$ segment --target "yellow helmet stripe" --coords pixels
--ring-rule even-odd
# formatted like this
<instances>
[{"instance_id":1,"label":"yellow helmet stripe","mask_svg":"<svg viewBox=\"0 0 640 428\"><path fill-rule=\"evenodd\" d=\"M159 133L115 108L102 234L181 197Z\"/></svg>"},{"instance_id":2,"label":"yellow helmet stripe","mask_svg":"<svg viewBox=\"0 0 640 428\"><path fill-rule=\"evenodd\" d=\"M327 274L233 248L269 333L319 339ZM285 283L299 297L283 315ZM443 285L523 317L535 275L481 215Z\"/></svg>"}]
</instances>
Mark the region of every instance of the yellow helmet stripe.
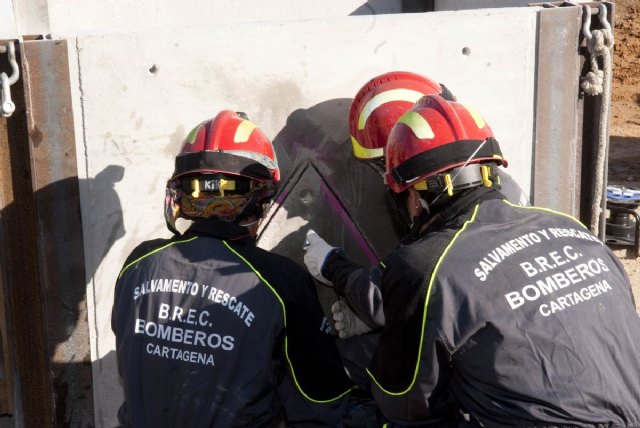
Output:
<instances>
[{"instance_id":1,"label":"yellow helmet stripe","mask_svg":"<svg viewBox=\"0 0 640 428\"><path fill-rule=\"evenodd\" d=\"M433 138L435 135L431 127L427 121L421 115L416 112L412 111L408 111L399 119L397 123L402 123L409 127L417 138L422 139L426 139Z\"/></svg>"},{"instance_id":2,"label":"yellow helmet stripe","mask_svg":"<svg viewBox=\"0 0 640 428\"><path fill-rule=\"evenodd\" d=\"M465 107L468 111L479 129L481 129L485 127L486 123L482 117L473 109L466 106Z\"/></svg>"},{"instance_id":3,"label":"yellow helmet stripe","mask_svg":"<svg viewBox=\"0 0 640 428\"><path fill-rule=\"evenodd\" d=\"M248 141L250 136L252 132L256 126L255 124L247 120L242 120L238 126L235 133L234 138L234 143L243 143Z\"/></svg>"},{"instance_id":4,"label":"yellow helmet stripe","mask_svg":"<svg viewBox=\"0 0 640 428\"><path fill-rule=\"evenodd\" d=\"M360 130L364 129L367 120L374 110L383 104L394 101L406 101L414 103L425 94L414 90L404 89L394 89L392 90L386 91L375 96L367 102L359 116L358 123L358 129Z\"/></svg>"},{"instance_id":5,"label":"yellow helmet stripe","mask_svg":"<svg viewBox=\"0 0 640 428\"><path fill-rule=\"evenodd\" d=\"M351 135L351 140L353 148L354 156L359 159L367 159L376 158L384 156L384 149L382 148L368 149L360 145L355 138Z\"/></svg>"},{"instance_id":6,"label":"yellow helmet stripe","mask_svg":"<svg viewBox=\"0 0 640 428\"><path fill-rule=\"evenodd\" d=\"M187 136L185 142L188 144L194 144L196 138L198 134L198 133L202 127L202 124L199 124L199 125L193 128Z\"/></svg>"}]
</instances>

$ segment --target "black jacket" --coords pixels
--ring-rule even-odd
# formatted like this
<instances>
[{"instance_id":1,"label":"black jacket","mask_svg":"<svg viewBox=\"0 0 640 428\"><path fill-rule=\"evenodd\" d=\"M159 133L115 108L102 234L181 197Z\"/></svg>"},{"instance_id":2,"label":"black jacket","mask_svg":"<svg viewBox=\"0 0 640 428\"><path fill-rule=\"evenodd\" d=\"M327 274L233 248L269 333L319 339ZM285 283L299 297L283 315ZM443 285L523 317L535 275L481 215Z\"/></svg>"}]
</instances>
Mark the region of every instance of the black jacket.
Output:
<instances>
[{"instance_id":1,"label":"black jacket","mask_svg":"<svg viewBox=\"0 0 640 428\"><path fill-rule=\"evenodd\" d=\"M119 412L119 420L125 427L238 427L271 426L283 412L289 426L332 426L340 421L345 395L350 386L319 303L311 277L294 262L256 247L246 228L212 220L197 220L185 235L173 239L148 241L137 247L128 258L117 280L112 317L112 328L116 336L117 355L126 398Z\"/></svg>"},{"instance_id":2,"label":"black jacket","mask_svg":"<svg viewBox=\"0 0 640 428\"><path fill-rule=\"evenodd\" d=\"M488 427L640 427L640 319L635 310L630 284L621 264L609 249L572 217L538 208L514 206L494 191L479 188L463 196L446 208L420 237L402 245L385 259L381 287L385 324L368 370L372 380L374 397L387 418L405 425L443 426L462 409ZM368 277L343 258L334 254L323 273L341 290L349 279Z\"/></svg>"}]
</instances>

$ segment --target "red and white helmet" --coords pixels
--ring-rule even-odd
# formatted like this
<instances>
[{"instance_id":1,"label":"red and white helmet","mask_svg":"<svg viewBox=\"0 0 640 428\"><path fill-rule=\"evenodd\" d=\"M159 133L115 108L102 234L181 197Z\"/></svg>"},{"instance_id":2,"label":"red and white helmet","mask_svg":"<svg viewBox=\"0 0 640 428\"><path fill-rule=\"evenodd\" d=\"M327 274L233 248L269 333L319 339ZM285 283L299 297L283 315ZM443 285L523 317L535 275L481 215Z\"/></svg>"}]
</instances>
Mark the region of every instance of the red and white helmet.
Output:
<instances>
[{"instance_id":1,"label":"red and white helmet","mask_svg":"<svg viewBox=\"0 0 640 428\"><path fill-rule=\"evenodd\" d=\"M441 94L447 99L454 99L453 95L442 85L426 77L409 72L401 71L393 71L375 77L370 80L359 90L351 104L349 115L349 128L355 157L359 159L375 159L383 157L388 136L395 122L407 111L412 108L415 102L424 95L431 94Z\"/></svg>"},{"instance_id":2,"label":"red and white helmet","mask_svg":"<svg viewBox=\"0 0 640 428\"><path fill-rule=\"evenodd\" d=\"M219 112L213 119L206 120L195 127L187 136L180 152L175 161L175 169L171 179L196 173L207 174L221 173L240 176L261 182L269 180L275 182L280 181L280 174L273 146L270 141L255 124L248 120L245 114L227 110Z\"/></svg>"},{"instance_id":3,"label":"red and white helmet","mask_svg":"<svg viewBox=\"0 0 640 428\"><path fill-rule=\"evenodd\" d=\"M457 102L448 101L437 95L427 95L418 100L414 107L401 117L391 131L385 151L386 163L385 180L393 192L400 193L412 185L424 191L442 183L428 183L428 178L452 169L472 164L485 163L507 166L507 161L502 158L501 150L489 126L479 114ZM424 185L418 187L418 182Z\"/></svg>"},{"instance_id":4,"label":"red and white helmet","mask_svg":"<svg viewBox=\"0 0 640 428\"><path fill-rule=\"evenodd\" d=\"M176 220L181 217L189 219L215 217L228 221L237 221L254 214L261 218L263 211L263 205L272 199L277 190L276 184L281 179L274 149L269 139L243 113L226 110L220 112L216 116L197 125L187 136L182 148L175 161L175 170L166 187L164 212L167 227L177 235Z\"/></svg>"}]
</instances>

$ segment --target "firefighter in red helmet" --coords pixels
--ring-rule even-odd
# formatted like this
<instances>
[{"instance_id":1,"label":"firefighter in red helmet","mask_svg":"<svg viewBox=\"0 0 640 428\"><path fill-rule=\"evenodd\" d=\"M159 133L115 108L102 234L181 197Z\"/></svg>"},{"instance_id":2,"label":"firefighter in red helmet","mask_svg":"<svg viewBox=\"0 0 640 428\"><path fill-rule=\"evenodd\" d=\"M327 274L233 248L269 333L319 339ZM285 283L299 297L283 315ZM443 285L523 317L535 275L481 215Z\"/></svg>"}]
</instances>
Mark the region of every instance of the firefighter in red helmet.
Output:
<instances>
[{"instance_id":1,"label":"firefighter in red helmet","mask_svg":"<svg viewBox=\"0 0 640 428\"><path fill-rule=\"evenodd\" d=\"M447 87L426 76L406 71L393 71L376 76L365 83L358 91L351 104L349 112L349 127L353 152L356 158L366 162L384 176L385 164L384 151L391 131L397 120L414 107L415 102L425 95L439 95L450 102L457 99ZM336 327L341 337L346 338L381 327L384 323L384 317L379 289L373 288L364 293L360 289L352 290L351 284L347 284L342 295L343 299L336 302L332 308ZM495 168L494 186L499 187L508 200L521 205L528 205L528 199L516 182L500 168ZM403 201L393 192L387 192L390 204L399 222L407 226L413 222L407 216ZM483 134L482 139L494 139L493 132L486 123L478 132ZM312 230L309 239L314 240L315 235ZM359 299L363 295L369 296L366 300ZM308 254L307 260L313 259L312 254Z\"/></svg>"},{"instance_id":2,"label":"firefighter in red helmet","mask_svg":"<svg viewBox=\"0 0 640 428\"><path fill-rule=\"evenodd\" d=\"M418 99L427 94L439 94L447 99L454 100L455 98L447 88L431 79L415 73L403 71L393 71L376 76L371 79L360 88L353 100L349 112L349 127L354 156L359 159L376 159L384 157L384 149L389 134L397 119L413 106Z\"/></svg>"},{"instance_id":3,"label":"firefighter in red helmet","mask_svg":"<svg viewBox=\"0 0 640 428\"><path fill-rule=\"evenodd\" d=\"M486 123L476 112L434 94L421 98L392 128L385 150L385 181L402 202L413 231L384 261L380 284L385 322L367 370L374 399L391 426L557 427L640 427L640 361L638 353L640 318L636 312L629 281L618 259L601 241L573 217L547 209L521 206L509 202L496 186L496 168L507 165L496 139L487 136ZM332 247L316 234L308 250L317 267L309 271L340 291L348 281L361 283L361 290L369 290L372 269L356 266L341 249Z\"/></svg>"},{"instance_id":4,"label":"firefighter in red helmet","mask_svg":"<svg viewBox=\"0 0 640 428\"><path fill-rule=\"evenodd\" d=\"M360 88L353 100L349 112L349 124L350 136L354 155L357 159L368 161L382 173L384 172L384 149L387 143L390 132L398 119L414 106L415 102L425 95L439 95L446 100L453 102L458 100L446 86L427 77L415 73L404 71L393 71L376 76L371 79ZM498 170L497 184L508 199L517 204L528 205L528 198L514 180L502 170ZM494 136L491 130L487 125L484 129L487 138Z\"/></svg>"},{"instance_id":5,"label":"firefighter in red helmet","mask_svg":"<svg viewBox=\"0 0 640 428\"><path fill-rule=\"evenodd\" d=\"M274 426L278 420L289 426L334 426L340 422L351 383L346 376L318 300L312 278L299 266L287 258L262 250L255 245L257 225L276 193L279 171L272 143L244 114L223 110L215 118L202 122L189 133L175 162L175 170L167 185L165 207L166 224L176 235L171 239L157 239L141 243L128 257L117 279L112 318L119 367L124 389L124 401L117 416L124 427L229 427ZM192 221L191 226L181 235L174 222L180 217Z\"/></svg>"}]
</instances>

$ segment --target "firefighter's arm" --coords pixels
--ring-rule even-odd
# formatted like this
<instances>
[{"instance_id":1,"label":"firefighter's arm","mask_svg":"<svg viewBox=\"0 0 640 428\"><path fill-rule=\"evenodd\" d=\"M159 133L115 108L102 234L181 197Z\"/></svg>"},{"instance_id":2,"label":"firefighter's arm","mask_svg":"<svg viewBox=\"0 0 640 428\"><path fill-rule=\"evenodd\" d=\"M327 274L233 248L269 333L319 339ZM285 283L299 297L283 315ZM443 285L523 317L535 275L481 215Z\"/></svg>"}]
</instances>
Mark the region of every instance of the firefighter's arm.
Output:
<instances>
[{"instance_id":1,"label":"firefighter's arm","mask_svg":"<svg viewBox=\"0 0 640 428\"><path fill-rule=\"evenodd\" d=\"M440 334L443 320L435 281L431 281L430 273L414 267L418 264L410 258L420 255L402 253L387 261L381 288L385 307L386 325L382 332L369 371L374 387L376 400L387 417L399 423L413 422L417 419L444 427L448 421L459 415L459 409L448 386L452 376L451 357L448 347ZM410 404L418 401L421 405L413 410Z\"/></svg>"},{"instance_id":2,"label":"firefighter's arm","mask_svg":"<svg viewBox=\"0 0 640 428\"><path fill-rule=\"evenodd\" d=\"M360 319L355 322L362 321L371 331L384 326L384 318L381 295L379 287L381 279L381 266L362 267L351 260L342 249L330 245L310 229L307 235L308 246L304 259L306 267L312 275L324 284L334 287L336 293L344 298L352 312ZM350 312L343 311L349 316L351 316Z\"/></svg>"},{"instance_id":3,"label":"firefighter's arm","mask_svg":"<svg viewBox=\"0 0 640 428\"><path fill-rule=\"evenodd\" d=\"M380 286L382 273L382 266L363 267L351 261L343 251L339 249L329 255L323 269L323 274L332 281L338 295L342 296L357 317L372 330L376 330L384 326L385 322Z\"/></svg>"},{"instance_id":4,"label":"firefighter's arm","mask_svg":"<svg viewBox=\"0 0 640 428\"><path fill-rule=\"evenodd\" d=\"M303 269L297 268L288 271L288 277L295 286L290 288L282 295L286 310L285 341L283 345L285 371L283 380L278 388L278 392L289 426L330 426L340 421L345 400L352 387L352 382L345 372L330 325L324 315L317 296L316 289L310 276Z\"/></svg>"}]
</instances>

